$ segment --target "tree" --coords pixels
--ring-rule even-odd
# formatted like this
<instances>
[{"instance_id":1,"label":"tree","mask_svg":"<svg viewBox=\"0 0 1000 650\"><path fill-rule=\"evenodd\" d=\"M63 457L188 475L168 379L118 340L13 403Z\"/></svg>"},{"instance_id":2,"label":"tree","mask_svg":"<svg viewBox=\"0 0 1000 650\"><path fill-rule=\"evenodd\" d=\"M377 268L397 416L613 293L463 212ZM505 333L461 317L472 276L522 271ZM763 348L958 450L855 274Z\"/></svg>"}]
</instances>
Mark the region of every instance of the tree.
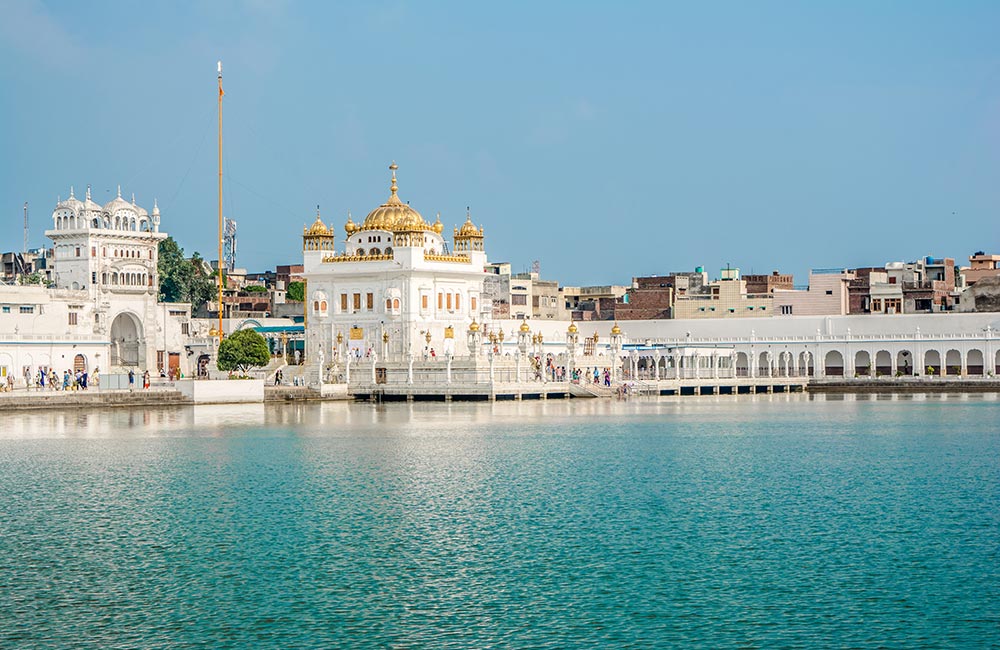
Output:
<instances>
[{"instance_id":1,"label":"tree","mask_svg":"<svg viewBox=\"0 0 1000 650\"><path fill-rule=\"evenodd\" d=\"M286 299L290 301L302 302L305 298L304 292L305 286L303 282L295 281L289 283L286 292Z\"/></svg>"},{"instance_id":2,"label":"tree","mask_svg":"<svg viewBox=\"0 0 1000 650\"><path fill-rule=\"evenodd\" d=\"M235 332L223 340L219 346L217 366L220 370L230 372L234 370L245 375L251 368L265 366L270 360L270 354L267 343L262 335L251 329L244 329Z\"/></svg>"},{"instance_id":3,"label":"tree","mask_svg":"<svg viewBox=\"0 0 1000 650\"><path fill-rule=\"evenodd\" d=\"M197 252L189 260L184 256L184 252L172 237L168 237L159 243L157 269L160 281L159 292L160 300L166 302L186 302L191 303L193 311L198 312L216 293L216 282L213 275L205 270L204 261Z\"/></svg>"},{"instance_id":4,"label":"tree","mask_svg":"<svg viewBox=\"0 0 1000 650\"><path fill-rule=\"evenodd\" d=\"M166 302L183 302L188 301L191 283L194 273L194 268L184 256L183 251L172 237L167 237L158 244L158 259L157 270L160 282L159 291L159 300Z\"/></svg>"}]
</instances>

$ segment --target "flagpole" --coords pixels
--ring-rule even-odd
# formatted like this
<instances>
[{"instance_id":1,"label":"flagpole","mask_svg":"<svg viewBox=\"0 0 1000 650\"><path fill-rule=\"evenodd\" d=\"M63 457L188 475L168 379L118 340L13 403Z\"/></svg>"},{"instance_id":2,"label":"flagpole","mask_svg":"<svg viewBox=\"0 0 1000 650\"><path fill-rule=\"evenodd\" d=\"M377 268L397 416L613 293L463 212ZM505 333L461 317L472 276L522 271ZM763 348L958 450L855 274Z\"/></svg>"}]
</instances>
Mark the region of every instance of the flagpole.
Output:
<instances>
[{"instance_id":1,"label":"flagpole","mask_svg":"<svg viewBox=\"0 0 1000 650\"><path fill-rule=\"evenodd\" d=\"M218 162L219 166L218 175L218 291L218 335L220 344L223 338L223 327L222 323L223 315L223 199L222 191L223 185L222 146L222 102L224 94L222 84L222 65L220 60L218 66Z\"/></svg>"}]
</instances>

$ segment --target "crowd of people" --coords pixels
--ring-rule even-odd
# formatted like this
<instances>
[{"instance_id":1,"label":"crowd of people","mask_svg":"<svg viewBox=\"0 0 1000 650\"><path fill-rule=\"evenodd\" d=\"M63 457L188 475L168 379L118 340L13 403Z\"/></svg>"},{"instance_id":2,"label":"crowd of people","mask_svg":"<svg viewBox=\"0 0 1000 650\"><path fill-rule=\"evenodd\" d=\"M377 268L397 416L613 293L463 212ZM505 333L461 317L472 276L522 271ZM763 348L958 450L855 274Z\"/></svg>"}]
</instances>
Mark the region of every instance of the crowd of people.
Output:
<instances>
[{"instance_id":1,"label":"crowd of people","mask_svg":"<svg viewBox=\"0 0 1000 650\"><path fill-rule=\"evenodd\" d=\"M31 390L69 391L86 390L92 385L99 385L99 369L95 369L92 376L85 370L64 370L61 376L56 370L49 368L40 368L34 373L26 368L23 374L24 387ZM6 378L0 382L0 391L13 391L17 385L13 374L8 374Z\"/></svg>"}]
</instances>

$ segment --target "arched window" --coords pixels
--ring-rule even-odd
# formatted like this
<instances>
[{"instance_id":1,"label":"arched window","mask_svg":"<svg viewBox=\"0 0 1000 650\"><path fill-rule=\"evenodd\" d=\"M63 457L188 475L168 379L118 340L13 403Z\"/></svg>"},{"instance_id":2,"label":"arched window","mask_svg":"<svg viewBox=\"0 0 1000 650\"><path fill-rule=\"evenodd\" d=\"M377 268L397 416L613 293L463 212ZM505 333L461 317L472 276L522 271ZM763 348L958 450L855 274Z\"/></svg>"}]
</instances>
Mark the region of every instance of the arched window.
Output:
<instances>
[{"instance_id":1,"label":"arched window","mask_svg":"<svg viewBox=\"0 0 1000 650\"><path fill-rule=\"evenodd\" d=\"M322 300L321 302L320 300L320 312L323 313L327 312L328 308L328 304L326 300Z\"/></svg>"},{"instance_id":2,"label":"arched window","mask_svg":"<svg viewBox=\"0 0 1000 650\"><path fill-rule=\"evenodd\" d=\"M356 252L356 255L360 256L364 256L365 254L365 250L361 248L358 248Z\"/></svg>"},{"instance_id":3,"label":"arched window","mask_svg":"<svg viewBox=\"0 0 1000 650\"><path fill-rule=\"evenodd\" d=\"M317 300L318 301L314 301L313 307L314 309L314 313L317 312L319 312L319 301Z\"/></svg>"},{"instance_id":4,"label":"arched window","mask_svg":"<svg viewBox=\"0 0 1000 650\"><path fill-rule=\"evenodd\" d=\"M395 310L399 310L400 306L400 302L398 298L394 298L396 299L393 299L393 309Z\"/></svg>"},{"instance_id":5,"label":"arched window","mask_svg":"<svg viewBox=\"0 0 1000 650\"><path fill-rule=\"evenodd\" d=\"M386 247L384 253L384 254L388 256L393 254L393 249L390 247Z\"/></svg>"},{"instance_id":6,"label":"arched window","mask_svg":"<svg viewBox=\"0 0 1000 650\"><path fill-rule=\"evenodd\" d=\"M387 298L386 301L386 310L389 311L392 309L392 300Z\"/></svg>"},{"instance_id":7,"label":"arched window","mask_svg":"<svg viewBox=\"0 0 1000 650\"><path fill-rule=\"evenodd\" d=\"M369 251L369 255L374 256L376 256L381 255L381 251L376 247L377 248L373 248Z\"/></svg>"}]
</instances>

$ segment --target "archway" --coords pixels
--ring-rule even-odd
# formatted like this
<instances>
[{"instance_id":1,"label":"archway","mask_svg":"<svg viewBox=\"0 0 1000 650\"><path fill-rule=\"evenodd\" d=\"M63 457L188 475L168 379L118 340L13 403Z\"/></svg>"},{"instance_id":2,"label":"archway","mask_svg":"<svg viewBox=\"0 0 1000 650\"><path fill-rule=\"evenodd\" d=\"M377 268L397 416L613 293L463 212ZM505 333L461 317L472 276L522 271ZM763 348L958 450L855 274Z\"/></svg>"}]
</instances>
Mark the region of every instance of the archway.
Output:
<instances>
[{"instance_id":1,"label":"archway","mask_svg":"<svg viewBox=\"0 0 1000 650\"><path fill-rule=\"evenodd\" d=\"M749 358L746 352L736 352L735 371L737 377L745 377L749 376Z\"/></svg>"},{"instance_id":2,"label":"archway","mask_svg":"<svg viewBox=\"0 0 1000 650\"><path fill-rule=\"evenodd\" d=\"M924 361L922 365L922 371L930 375L940 375L941 371L941 362L940 353L936 350L927 350L924 355Z\"/></svg>"},{"instance_id":3,"label":"archway","mask_svg":"<svg viewBox=\"0 0 1000 650\"><path fill-rule=\"evenodd\" d=\"M808 351L804 351L799 354L799 365L801 376L811 377L814 376L814 372L813 355Z\"/></svg>"},{"instance_id":4,"label":"archway","mask_svg":"<svg viewBox=\"0 0 1000 650\"><path fill-rule=\"evenodd\" d=\"M892 356L890 352L883 350L876 352L874 365L875 367L876 376L890 376L892 373Z\"/></svg>"},{"instance_id":5,"label":"archway","mask_svg":"<svg viewBox=\"0 0 1000 650\"><path fill-rule=\"evenodd\" d=\"M984 364L984 356L982 351L978 349L973 349L968 352L966 365L967 367L967 373L970 375L982 375L985 373Z\"/></svg>"},{"instance_id":6,"label":"archway","mask_svg":"<svg viewBox=\"0 0 1000 650\"><path fill-rule=\"evenodd\" d=\"M210 357L208 354L203 354L198 357L197 364L197 377L208 377L209 373L209 369Z\"/></svg>"},{"instance_id":7,"label":"archway","mask_svg":"<svg viewBox=\"0 0 1000 650\"><path fill-rule=\"evenodd\" d=\"M111 329L111 366L136 367L144 365L144 350L140 343L143 337L142 323L131 313L124 312L117 315L112 322Z\"/></svg>"},{"instance_id":8,"label":"archway","mask_svg":"<svg viewBox=\"0 0 1000 650\"><path fill-rule=\"evenodd\" d=\"M758 360L758 370L757 377L771 377L771 364L770 366L771 355L769 352L765 351L760 353Z\"/></svg>"},{"instance_id":9,"label":"archway","mask_svg":"<svg viewBox=\"0 0 1000 650\"><path fill-rule=\"evenodd\" d=\"M961 370L962 361L961 363L962 355L958 350L952 349L947 351L945 358L945 365L948 375L961 375L962 369Z\"/></svg>"},{"instance_id":10,"label":"archway","mask_svg":"<svg viewBox=\"0 0 1000 650\"><path fill-rule=\"evenodd\" d=\"M897 373L901 374L901 376L911 376L914 374L913 359L912 353L908 350L902 350L897 355L897 359L896 363L897 367Z\"/></svg>"},{"instance_id":11,"label":"archway","mask_svg":"<svg viewBox=\"0 0 1000 650\"><path fill-rule=\"evenodd\" d=\"M73 371L74 373L87 371L87 364L86 357L82 354L78 354L74 356Z\"/></svg>"},{"instance_id":12,"label":"archway","mask_svg":"<svg viewBox=\"0 0 1000 650\"><path fill-rule=\"evenodd\" d=\"M838 350L831 350L825 355L824 362L824 373L828 376L844 376L844 361L843 356Z\"/></svg>"},{"instance_id":13,"label":"archway","mask_svg":"<svg viewBox=\"0 0 1000 650\"><path fill-rule=\"evenodd\" d=\"M855 376L869 376L871 373L871 359L869 353L864 350L860 350L855 355Z\"/></svg>"}]
</instances>

